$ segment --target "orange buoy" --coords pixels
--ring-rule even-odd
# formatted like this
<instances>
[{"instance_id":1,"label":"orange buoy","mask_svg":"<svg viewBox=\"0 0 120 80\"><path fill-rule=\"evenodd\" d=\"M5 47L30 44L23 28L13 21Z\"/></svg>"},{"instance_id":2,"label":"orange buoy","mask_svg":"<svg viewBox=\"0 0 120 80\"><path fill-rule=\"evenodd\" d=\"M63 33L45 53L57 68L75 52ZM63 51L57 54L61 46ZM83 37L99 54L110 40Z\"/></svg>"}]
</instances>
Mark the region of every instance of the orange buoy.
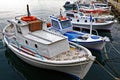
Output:
<instances>
[{"instance_id":1,"label":"orange buoy","mask_svg":"<svg viewBox=\"0 0 120 80\"><path fill-rule=\"evenodd\" d=\"M33 21L38 19L34 16L25 16L21 18L21 20L26 21Z\"/></svg>"},{"instance_id":2,"label":"orange buoy","mask_svg":"<svg viewBox=\"0 0 120 80\"><path fill-rule=\"evenodd\" d=\"M47 27L51 27L51 23L49 21L47 24Z\"/></svg>"},{"instance_id":3,"label":"orange buoy","mask_svg":"<svg viewBox=\"0 0 120 80\"><path fill-rule=\"evenodd\" d=\"M62 20L66 20L67 18L62 16L61 15L59 19Z\"/></svg>"}]
</instances>

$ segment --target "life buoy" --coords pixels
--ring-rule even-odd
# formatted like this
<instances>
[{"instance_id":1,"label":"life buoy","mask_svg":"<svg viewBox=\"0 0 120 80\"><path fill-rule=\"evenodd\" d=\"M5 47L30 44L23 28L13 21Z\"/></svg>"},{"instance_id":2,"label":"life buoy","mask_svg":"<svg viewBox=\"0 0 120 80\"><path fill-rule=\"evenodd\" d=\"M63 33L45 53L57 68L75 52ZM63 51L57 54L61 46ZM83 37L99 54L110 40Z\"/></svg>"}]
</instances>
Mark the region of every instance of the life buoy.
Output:
<instances>
[{"instance_id":1,"label":"life buoy","mask_svg":"<svg viewBox=\"0 0 120 80\"><path fill-rule=\"evenodd\" d=\"M47 27L51 27L51 23L49 21L47 24Z\"/></svg>"},{"instance_id":2,"label":"life buoy","mask_svg":"<svg viewBox=\"0 0 120 80\"><path fill-rule=\"evenodd\" d=\"M66 20L68 18L61 16L58 18L61 20Z\"/></svg>"},{"instance_id":3,"label":"life buoy","mask_svg":"<svg viewBox=\"0 0 120 80\"><path fill-rule=\"evenodd\" d=\"M25 16L21 18L21 20L26 21L33 21L38 19L34 16Z\"/></svg>"}]
</instances>

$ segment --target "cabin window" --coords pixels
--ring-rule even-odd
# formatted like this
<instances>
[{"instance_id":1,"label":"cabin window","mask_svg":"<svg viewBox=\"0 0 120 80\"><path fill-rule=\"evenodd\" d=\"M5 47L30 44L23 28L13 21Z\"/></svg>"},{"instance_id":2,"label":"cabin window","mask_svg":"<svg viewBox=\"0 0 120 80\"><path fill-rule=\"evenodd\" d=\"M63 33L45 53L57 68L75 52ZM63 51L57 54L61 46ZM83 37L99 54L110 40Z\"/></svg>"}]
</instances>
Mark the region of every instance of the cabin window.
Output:
<instances>
[{"instance_id":1,"label":"cabin window","mask_svg":"<svg viewBox=\"0 0 120 80\"><path fill-rule=\"evenodd\" d=\"M80 16L84 16L84 14L83 13L79 13Z\"/></svg>"},{"instance_id":2,"label":"cabin window","mask_svg":"<svg viewBox=\"0 0 120 80\"><path fill-rule=\"evenodd\" d=\"M75 9L76 11L77 7L74 3L72 6L74 11Z\"/></svg>"},{"instance_id":3,"label":"cabin window","mask_svg":"<svg viewBox=\"0 0 120 80\"><path fill-rule=\"evenodd\" d=\"M67 13L66 15L69 17L74 17L74 15L72 14Z\"/></svg>"},{"instance_id":4,"label":"cabin window","mask_svg":"<svg viewBox=\"0 0 120 80\"><path fill-rule=\"evenodd\" d=\"M60 29L60 25L59 27L58 21L52 20L52 27L58 29Z\"/></svg>"},{"instance_id":5,"label":"cabin window","mask_svg":"<svg viewBox=\"0 0 120 80\"><path fill-rule=\"evenodd\" d=\"M28 46L28 41L26 40L25 41L25 42Z\"/></svg>"},{"instance_id":6,"label":"cabin window","mask_svg":"<svg viewBox=\"0 0 120 80\"><path fill-rule=\"evenodd\" d=\"M38 48L37 44L35 44L35 48Z\"/></svg>"},{"instance_id":7,"label":"cabin window","mask_svg":"<svg viewBox=\"0 0 120 80\"><path fill-rule=\"evenodd\" d=\"M76 21L79 22L79 19Z\"/></svg>"},{"instance_id":8,"label":"cabin window","mask_svg":"<svg viewBox=\"0 0 120 80\"><path fill-rule=\"evenodd\" d=\"M92 19L92 22L94 22L94 19Z\"/></svg>"},{"instance_id":9,"label":"cabin window","mask_svg":"<svg viewBox=\"0 0 120 80\"><path fill-rule=\"evenodd\" d=\"M61 27L64 29L72 26L71 22L69 21L71 20L68 20L64 21L59 22L61 23Z\"/></svg>"},{"instance_id":10,"label":"cabin window","mask_svg":"<svg viewBox=\"0 0 120 80\"><path fill-rule=\"evenodd\" d=\"M87 23L87 20L84 21Z\"/></svg>"}]
</instances>

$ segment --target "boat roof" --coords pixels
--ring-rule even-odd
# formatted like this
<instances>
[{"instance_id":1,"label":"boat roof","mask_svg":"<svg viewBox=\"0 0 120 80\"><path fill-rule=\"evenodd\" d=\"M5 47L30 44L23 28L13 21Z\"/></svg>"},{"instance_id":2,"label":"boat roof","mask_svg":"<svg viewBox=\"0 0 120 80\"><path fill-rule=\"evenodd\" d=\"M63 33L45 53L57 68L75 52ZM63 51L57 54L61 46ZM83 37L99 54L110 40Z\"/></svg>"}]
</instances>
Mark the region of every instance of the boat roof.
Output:
<instances>
[{"instance_id":1,"label":"boat roof","mask_svg":"<svg viewBox=\"0 0 120 80\"><path fill-rule=\"evenodd\" d=\"M24 36L28 39L33 40L40 43L45 44L51 44L56 42L59 41L66 39L68 37L63 36L59 34L58 35L55 33L51 32L47 30L41 30L37 31L30 33Z\"/></svg>"}]
</instances>

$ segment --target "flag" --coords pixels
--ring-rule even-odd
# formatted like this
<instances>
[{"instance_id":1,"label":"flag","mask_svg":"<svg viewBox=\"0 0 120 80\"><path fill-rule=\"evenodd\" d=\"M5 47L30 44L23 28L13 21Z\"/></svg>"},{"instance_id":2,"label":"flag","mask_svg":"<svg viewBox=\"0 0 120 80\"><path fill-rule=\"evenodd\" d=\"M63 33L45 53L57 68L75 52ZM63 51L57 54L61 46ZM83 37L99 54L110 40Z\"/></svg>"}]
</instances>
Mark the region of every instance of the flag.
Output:
<instances>
[{"instance_id":1,"label":"flag","mask_svg":"<svg viewBox=\"0 0 120 80\"><path fill-rule=\"evenodd\" d=\"M90 22L92 22L92 15L90 15Z\"/></svg>"}]
</instances>

